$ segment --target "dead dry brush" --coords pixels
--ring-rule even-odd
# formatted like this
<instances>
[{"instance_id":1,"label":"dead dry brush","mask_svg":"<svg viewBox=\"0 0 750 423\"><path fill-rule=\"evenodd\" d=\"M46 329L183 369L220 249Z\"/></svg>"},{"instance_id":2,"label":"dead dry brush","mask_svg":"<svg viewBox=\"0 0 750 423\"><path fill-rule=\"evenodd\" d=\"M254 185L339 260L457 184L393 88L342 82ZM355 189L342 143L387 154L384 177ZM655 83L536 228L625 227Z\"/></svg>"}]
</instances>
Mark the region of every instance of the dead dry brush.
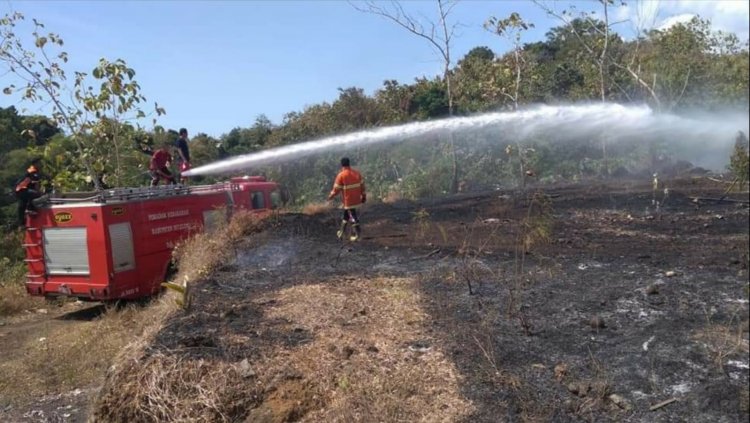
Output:
<instances>
[{"instance_id":1,"label":"dead dry brush","mask_svg":"<svg viewBox=\"0 0 750 423\"><path fill-rule=\"evenodd\" d=\"M514 257L512 263L501 263L496 269L486 264L482 257L490 253L489 245L501 245L503 236L509 236L501 234L502 222L497 218L479 219L467 227L459 252L459 264L456 268L455 276L466 283L470 296L475 293L474 287L483 281L490 280L501 282L507 291L506 314L507 319L516 319L525 334L531 335L532 326L521 306L525 292L534 281L527 271L526 264L527 257L533 249L549 243L553 234L554 217L550 199L539 190L528 197L525 215L511 230L514 240L512 244ZM472 243L472 239L479 239L479 242ZM507 270L507 264L511 264L511 268Z\"/></svg>"},{"instance_id":2,"label":"dead dry brush","mask_svg":"<svg viewBox=\"0 0 750 423\"><path fill-rule=\"evenodd\" d=\"M115 382L117 386L110 389L106 386L97 402L92 420L106 422L115 421L164 422L195 422L202 421L221 422L236 421L238 417L237 413L243 413L257 397L257 393L246 382L237 366L229 363L199 359L184 358L177 355L158 353L149 356L134 358L121 364L117 372L122 376ZM243 386L249 386L250 390L242 390Z\"/></svg>"},{"instance_id":3,"label":"dead dry brush","mask_svg":"<svg viewBox=\"0 0 750 423\"><path fill-rule=\"evenodd\" d=\"M706 323L704 327L696 331L693 335L693 339L703 344L713 364L719 369L723 369L729 358L736 357L746 357L750 351L750 345L747 334L748 313L746 308L738 306L732 311L728 322L724 323L715 322L713 314L711 311L704 308L704 314Z\"/></svg>"},{"instance_id":4,"label":"dead dry brush","mask_svg":"<svg viewBox=\"0 0 750 423\"><path fill-rule=\"evenodd\" d=\"M235 245L248 234L259 231L264 221L259 216L248 211L241 210L235 213L228 222L219 222L217 227L210 231L198 233L175 247L173 251L173 261L177 266L178 271L169 284L165 284L166 287L176 291L176 303L184 308L189 308L192 293L190 287L213 272L217 268L225 264L236 255Z\"/></svg>"},{"instance_id":5,"label":"dead dry brush","mask_svg":"<svg viewBox=\"0 0 750 423\"><path fill-rule=\"evenodd\" d=\"M0 317L12 316L25 311L41 306L43 302L40 298L31 296L26 292L24 275L27 271L26 265L23 261L24 256L20 247L23 239L23 231L12 231L7 233L0 235Z\"/></svg>"},{"instance_id":6,"label":"dead dry brush","mask_svg":"<svg viewBox=\"0 0 750 423\"><path fill-rule=\"evenodd\" d=\"M176 355L156 352L149 349L155 337L179 309L174 302L174 295L166 295L153 305L147 315L149 324L138 339L124 347L108 371L104 385L93 407L92 421L229 421L233 419L232 411L238 401L244 401L228 394L226 390L236 385L238 373L232 365L180 358ZM264 224L259 217L248 212L239 212L227 223L210 232L201 233L192 237L175 249L174 256L179 269L172 281L187 287L198 284L214 270L227 262L235 253L235 245L248 234L259 231Z\"/></svg>"}]
</instances>

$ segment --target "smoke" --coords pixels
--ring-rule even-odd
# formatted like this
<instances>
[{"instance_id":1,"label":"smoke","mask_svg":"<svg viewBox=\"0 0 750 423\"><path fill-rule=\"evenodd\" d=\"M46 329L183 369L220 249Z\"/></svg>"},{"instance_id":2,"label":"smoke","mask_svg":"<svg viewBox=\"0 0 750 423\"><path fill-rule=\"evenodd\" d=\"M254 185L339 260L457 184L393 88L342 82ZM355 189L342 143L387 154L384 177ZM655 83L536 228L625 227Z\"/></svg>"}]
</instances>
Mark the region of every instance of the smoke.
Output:
<instances>
[{"instance_id":1,"label":"smoke","mask_svg":"<svg viewBox=\"0 0 750 423\"><path fill-rule=\"evenodd\" d=\"M315 154L394 143L409 142L427 135L452 132L456 138L480 131L485 134L489 131L496 132L498 142L523 142L530 139L545 139L558 144L583 139L601 139L608 143L665 141L679 146L679 158L690 161L697 165L713 169L720 169L725 166L734 140L738 131L748 132L748 116L744 113L694 113L682 115L655 112L647 106L624 105L609 103L587 104L550 106L541 105L514 112L501 112L412 123L357 132L265 150L260 152L233 157L189 170L183 175L191 176L226 173L239 173L248 168L284 162Z\"/></svg>"}]
</instances>

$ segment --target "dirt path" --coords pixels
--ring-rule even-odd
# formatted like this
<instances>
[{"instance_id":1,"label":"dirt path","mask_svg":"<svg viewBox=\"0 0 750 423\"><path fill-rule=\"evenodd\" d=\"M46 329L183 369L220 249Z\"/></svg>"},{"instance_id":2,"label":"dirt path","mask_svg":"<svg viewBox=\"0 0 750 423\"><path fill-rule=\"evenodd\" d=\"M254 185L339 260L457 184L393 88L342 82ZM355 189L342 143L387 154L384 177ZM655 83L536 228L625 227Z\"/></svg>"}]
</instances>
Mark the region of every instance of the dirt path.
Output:
<instances>
[{"instance_id":1,"label":"dirt path","mask_svg":"<svg viewBox=\"0 0 750 423\"><path fill-rule=\"evenodd\" d=\"M85 422L89 413L89 405L101 386L106 369L111 365L114 357L125 345L138 337L146 323L149 309L134 305L117 309L94 303L69 302L62 305L47 304L39 308L4 321L0 331L0 422Z\"/></svg>"},{"instance_id":2,"label":"dirt path","mask_svg":"<svg viewBox=\"0 0 750 423\"><path fill-rule=\"evenodd\" d=\"M42 307L7 320L0 328L0 417L0 421L57 421L80 422L85 421L91 388L87 386L74 386L48 372L45 362L48 358L53 359L54 352L49 350L59 347L53 343L59 334L69 332L77 332L99 317L106 308L97 304L68 303L61 306L53 304L40 304Z\"/></svg>"}]
</instances>

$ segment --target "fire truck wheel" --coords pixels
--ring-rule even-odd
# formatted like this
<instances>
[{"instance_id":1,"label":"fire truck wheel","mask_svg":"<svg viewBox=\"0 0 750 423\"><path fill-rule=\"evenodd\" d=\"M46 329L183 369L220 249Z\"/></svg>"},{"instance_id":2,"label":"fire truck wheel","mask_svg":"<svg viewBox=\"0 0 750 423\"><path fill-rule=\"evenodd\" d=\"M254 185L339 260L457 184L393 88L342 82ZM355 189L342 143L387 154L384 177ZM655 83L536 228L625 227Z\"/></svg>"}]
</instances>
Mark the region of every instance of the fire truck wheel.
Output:
<instances>
[{"instance_id":1,"label":"fire truck wheel","mask_svg":"<svg viewBox=\"0 0 750 423\"><path fill-rule=\"evenodd\" d=\"M173 276L175 276L178 270L176 264L173 260L170 260L165 271L164 280L164 282L168 282Z\"/></svg>"}]
</instances>

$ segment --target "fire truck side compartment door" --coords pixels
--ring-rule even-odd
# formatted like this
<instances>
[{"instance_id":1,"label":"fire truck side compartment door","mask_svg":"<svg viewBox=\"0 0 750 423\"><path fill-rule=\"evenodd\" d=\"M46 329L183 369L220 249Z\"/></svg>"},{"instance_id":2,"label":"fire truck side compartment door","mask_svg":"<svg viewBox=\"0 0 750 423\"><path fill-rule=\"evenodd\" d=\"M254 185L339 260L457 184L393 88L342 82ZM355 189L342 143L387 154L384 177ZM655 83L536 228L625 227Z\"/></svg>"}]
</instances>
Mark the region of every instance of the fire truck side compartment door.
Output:
<instances>
[{"instance_id":1,"label":"fire truck side compartment door","mask_svg":"<svg viewBox=\"0 0 750 423\"><path fill-rule=\"evenodd\" d=\"M89 275L89 259L87 241L87 227L73 227L71 228L47 228L43 229L45 264L48 274L53 275Z\"/></svg>"},{"instance_id":2,"label":"fire truck side compartment door","mask_svg":"<svg viewBox=\"0 0 750 423\"><path fill-rule=\"evenodd\" d=\"M278 189L276 189L270 192L271 208L273 209L277 209L281 207L283 203L282 200L281 194Z\"/></svg>"},{"instance_id":3,"label":"fire truck side compartment door","mask_svg":"<svg viewBox=\"0 0 750 423\"><path fill-rule=\"evenodd\" d=\"M131 227L129 222L124 222L109 225L109 232L112 254L113 265L115 273L135 269L135 262L133 246L133 241Z\"/></svg>"},{"instance_id":4,"label":"fire truck side compartment door","mask_svg":"<svg viewBox=\"0 0 750 423\"><path fill-rule=\"evenodd\" d=\"M251 205L253 210L255 210L264 209L265 207L264 195L263 191L255 191L251 193Z\"/></svg>"}]
</instances>

